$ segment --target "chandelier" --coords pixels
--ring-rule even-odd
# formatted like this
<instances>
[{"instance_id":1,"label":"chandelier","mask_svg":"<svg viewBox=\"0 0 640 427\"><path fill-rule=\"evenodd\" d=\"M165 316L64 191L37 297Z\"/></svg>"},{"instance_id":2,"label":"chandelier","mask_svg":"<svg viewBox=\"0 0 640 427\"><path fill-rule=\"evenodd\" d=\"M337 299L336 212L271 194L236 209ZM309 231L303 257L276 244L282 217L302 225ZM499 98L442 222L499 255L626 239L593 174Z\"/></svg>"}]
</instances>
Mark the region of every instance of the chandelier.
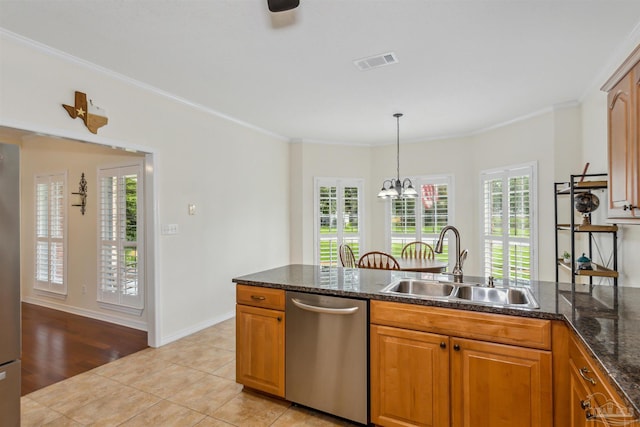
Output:
<instances>
[{"instance_id":1,"label":"chandelier","mask_svg":"<svg viewBox=\"0 0 640 427\"><path fill-rule=\"evenodd\" d=\"M389 199L406 198L414 198L418 197L418 194L409 178L406 178L402 181L400 181L399 168L399 119L404 115L401 113L395 113L394 116L397 122L397 175L396 179L388 179L383 182L382 188L378 194L378 197L384 199L391 198Z\"/></svg>"}]
</instances>

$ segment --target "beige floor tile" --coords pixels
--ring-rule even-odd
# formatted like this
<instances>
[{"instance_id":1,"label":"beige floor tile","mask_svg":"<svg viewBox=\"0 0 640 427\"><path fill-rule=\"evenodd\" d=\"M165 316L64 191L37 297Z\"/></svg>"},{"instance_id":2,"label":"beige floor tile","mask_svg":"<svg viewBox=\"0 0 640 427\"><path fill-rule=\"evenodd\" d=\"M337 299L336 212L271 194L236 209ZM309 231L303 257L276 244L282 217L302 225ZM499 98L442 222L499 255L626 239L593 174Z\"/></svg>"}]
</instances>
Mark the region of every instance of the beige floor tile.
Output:
<instances>
[{"instance_id":1,"label":"beige floor tile","mask_svg":"<svg viewBox=\"0 0 640 427\"><path fill-rule=\"evenodd\" d=\"M236 363L235 358L232 361L224 365L213 372L214 375L218 376L235 381L236 375Z\"/></svg>"},{"instance_id":2,"label":"beige floor tile","mask_svg":"<svg viewBox=\"0 0 640 427\"><path fill-rule=\"evenodd\" d=\"M168 399L172 401L197 411L208 415L212 415L220 407L229 401L242 391L242 386L234 381L209 374L200 381L193 383L181 390L171 395Z\"/></svg>"},{"instance_id":3,"label":"beige floor tile","mask_svg":"<svg viewBox=\"0 0 640 427\"><path fill-rule=\"evenodd\" d=\"M210 375L206 373L195 369L173 364L166 368L152 373L144 377L131 381L129 385L141 390L155 395L165 399L170 397L202 381Z\"/></svg>"},{"instance_id":4,"label":"beige floor tile","mask_svg":"<svg viewBox=\"0 0 640 427\"><path fill-rule=\"evenodd\" d=\"M130 385L145 378L154 373L162 371L170 367L172 364L166 360L148 354L137 357L127 357L97 368L90 372L110 378L123 384Z\"/></svg>"},{"instance_id":5,"label":"beige floor tile","mask_svg":"<svg viewBox=\"0 0 640 427\"><path fill-rule=\"evenodd\" d=\"M306 408L292 406L270 426L275 427L294 427L298 426L321 427L346 426L357 426L357 424Z\"/></svg>"},{"instance_id":6,"label":"beige floor tile","mask_svg":"<svg viewBox=\"0 0 640 427\"><path fill-rule=\"evenodd\" d=\"M172 362L177 364L206 372L211 373L235 359L235 352L209 346L205 347L201 346L202 347L194 348L177 356Z\"/></svg>"},{"instance_id":7,"label":"beige floor tile","mask_svg":"<svg viewBox=\"0 0 640 427\"><path fill-rule=\"evenodd\" d=\"M285 412L290 405L288 402L244 391L231 400L214 412L213 417L238 426L256 427L269 426Z\"/></svg>"},{"instance_id":8,"label":"beige floor tile","mask_svg":"<svg viewBox=\"0 0 640 427\"><path fill-rule=\"evenodd\" d=\"M177 427L188 427L196 425L207 416L203 414L185 407L163 400L145 410L124 423L120 424L121 427L146 427L150 426Z\"/></svg>"},{"instance_id":9,"label":"beige floor tile","mask_svg":"<svg viewBox=\"0 0 640 427\"><path fill-rule=\"evenodd\" d=\"M230 424L220 420L210 417L206 416L201 422L196 425L196 427L236 427L232 424Z\"/></svg>"},{"instance_id":10,"label":"beige floor tile","mask_svg":"<svg viewBox=\"0 0 640 427\"><path fill-rule=\"evenodd\" d=\"M28 395L28 397L63 414L67 414L68 412L81 407L96 400L113 391L118 389L121 385L115 381L87 372L61 382L52 385Z\"/></svg>"},{"instance_id":11,"label":"beige floor tile","mask_svg":"<svg viewBox=\"0 0 640 427\"><path fill-rule=\"evenodd\" d=\"M93 401L81 407L68 412L65 415L77 422L87 425L98 426L114 426L126 421L160 401L157 396L129 387L120 384L118 389L110 392L99 399Z\"/></svg>"},{"instance_id":12,"label":"beige floor tile","mask_svg":"<svg viewBox=\"0 0 640 427\"><path fill-rule=\"evenodd\" d=\"M27 397L21 397L21 427L27 427L36 426L40 427L64 416L60 413L55 411L50 408L35 401Z\"/></svg>"},{"instance_id":13,"label":"beige floor tile","mask_svg":"<svg viewBox=\"0 0 640 427\"><path fill-rule=\"evenodd\" d=\"M63 415L62 416L52 421L42 425L42 427L84 427L82 424L78 423L71 419Z\"/></svg>"}]
</instances>

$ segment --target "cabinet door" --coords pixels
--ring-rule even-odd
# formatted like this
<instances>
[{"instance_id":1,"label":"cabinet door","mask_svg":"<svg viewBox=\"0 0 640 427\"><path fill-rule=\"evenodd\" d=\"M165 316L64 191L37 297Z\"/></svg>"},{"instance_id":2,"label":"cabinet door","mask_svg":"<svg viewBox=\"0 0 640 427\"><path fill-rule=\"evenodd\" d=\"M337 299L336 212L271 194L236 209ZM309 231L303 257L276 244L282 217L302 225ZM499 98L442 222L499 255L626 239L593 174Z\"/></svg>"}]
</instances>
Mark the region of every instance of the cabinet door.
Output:
<instances>
[{"instance_id":1,"label":"cabinet door","mask_svg":"<svg viewBox=\"0 0 640 427\"><path fill-rule=\"evenodd\" d=\"M383 326L371 325L371 354L370 359L371 379L371 422L382 426L449 426L449 340L447 336Z\"/></svg>"},{"instance_id":2,"label":"cabinet door","mask_svg":"<svg viewBox=\"0 0 640 427\"><path fill-rule=\"evenodd\" d=\"M279 311L236 304L236 381L248 387L263 391L277 396L284 397L285 348L285 321L284 312Z\"/></svg>"},{"instance_id":3,"label":"cabinet door","mask_svg":"<svg viewBox=\"0 0 640 427\"><path fill-rule=\"evenodd\" d=\"M640 221L640 213L637 209L637 163L635 159L637 155L636 112L633 93L634 89L633 71L630 71L608 94L608 144L609 176L609 205L608 218L633 218L637 212Z\"/></svg>"},{"instance_id":4,"label":"cabinet door","mask_svg":"<svg viewBox=\"0 0 640 427\"><path fill-rule=\"evenodd\" d=\"M471 340L452 338L451 365L452 427L547 427L553 425L552 372L552 359L551 352Z\"/></svg>"}]
</instances>

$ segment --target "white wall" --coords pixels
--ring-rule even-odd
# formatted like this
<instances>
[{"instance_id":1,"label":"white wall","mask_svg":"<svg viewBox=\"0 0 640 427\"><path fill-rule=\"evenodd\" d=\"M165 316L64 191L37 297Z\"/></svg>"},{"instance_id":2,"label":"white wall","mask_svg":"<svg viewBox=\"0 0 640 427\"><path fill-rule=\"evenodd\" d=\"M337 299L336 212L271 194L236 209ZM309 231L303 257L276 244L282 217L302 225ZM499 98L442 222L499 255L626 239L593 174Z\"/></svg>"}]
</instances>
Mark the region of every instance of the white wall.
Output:
<instances>
[{"instance_id":1,"label":"white wall","mask_svg":"<svg viewBox=\"0 0 640 427\"><path fill-rule=\"evenodd\" d=\"M124 146L151 153L154 160L156 243L155 283L158 313L152 313L151 324L155 324L157 335L152 338L152 344L158 345L173 340L234 314L235 288L231 281L233 277L289 263L289 143L272 135L243 126L93 67L47 51L2 33L0 37L0 125L111 145ZM84 92L108 113L109 124L99 130L97 136L88 132L81 121L71 119L61 104L72 103L75 90ZM170 236L159 235L159 224L179 224L179 234ZM188 203L196 204L198 214L189 217L187 210ZM282 188L286 191L273 193L272 188Z\"/></svg>"},{"instance_id":2,"label":"white wall","mask_svg":"<svg viewBox=\"0 0 640 427\"><path fill-rule=\"evenodd\" d=\"M474 135L452 139L402 144L400 155L400 177L439 174L450 174L454 176L455 212L450 222L461 231L461 245L471 252L465 266L465 275L482 275L480 231L480 172L484 170L536 161L538 170L538 236L539 258L538 279L543 280L555 280L553 183L557 180L567 180L570 173L579 173L582 169L580 114L580 106L569 105L542 112L521 120ZM292 145L292 221L294 228L292 235L292 262L313 263L313 176L367 177L365 189L366 250L384 250L387 245L385 238L386 202L375 197L383 180L396 176L396 148L394 144L378 147L351 147L300 143Z\"/></svg>"},{"instance_id":3,"label":"white wall","mask_svg":"<svg viewBox=\"0 0 640 427\"><path fill-rule=\"evenodd\" d=\"M360 178L365 180L364 189L365 196L364 215L365 243L371 240L375 228L368 223L371 209L369 194L375 190L369 185L369 179L371 160L371 149L367 147L326 144L313 144L293 143L290 148L291 156L292 181L291 210L292 225L291 240L291 263L314 264L314 177L327 177Z\"/></svg>"}]
</instances>

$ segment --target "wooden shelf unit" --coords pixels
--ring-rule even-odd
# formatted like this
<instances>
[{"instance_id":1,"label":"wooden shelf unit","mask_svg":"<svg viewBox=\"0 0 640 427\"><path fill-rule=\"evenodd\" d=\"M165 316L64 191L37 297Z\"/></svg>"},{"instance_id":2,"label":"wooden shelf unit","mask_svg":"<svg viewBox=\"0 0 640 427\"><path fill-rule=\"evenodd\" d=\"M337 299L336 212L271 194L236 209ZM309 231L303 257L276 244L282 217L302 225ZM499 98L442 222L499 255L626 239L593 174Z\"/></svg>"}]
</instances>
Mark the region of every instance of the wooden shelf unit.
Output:
<instances>
[{"instance_id":1,"label":"wooden shelf unit","mask_svg":"<svg viewBox=\"0 0 640 427\"><path fill-rule=\"evenodd\" d=\"M606 174L600 174L570 175L569 182L554 182L555 236L556 282L559 282L559 271L564 270L569 272L571 276L571 283L575 285L577 276L589 276L590 292L593 286L593 277L600 277L611 278L615 287L618 282L617 259L617 234L618 228L616 224L601 225L597 224L576 224L574 210L574 195L589 192L596 189L606 189L607 185ZM613 240L612 268L606 267L593 262L593 237L599 234L610 234ZM584 251L590 257L593 269L589 270L575 268L577 256L575 233L588 233L588 250ZM558 241L560 232L570 232L570 261L566 262L562 259ZM558 211L559 198L569 196L569 203L571 210L570 223L560 223Z\"/></svg>"}]
</instances>

